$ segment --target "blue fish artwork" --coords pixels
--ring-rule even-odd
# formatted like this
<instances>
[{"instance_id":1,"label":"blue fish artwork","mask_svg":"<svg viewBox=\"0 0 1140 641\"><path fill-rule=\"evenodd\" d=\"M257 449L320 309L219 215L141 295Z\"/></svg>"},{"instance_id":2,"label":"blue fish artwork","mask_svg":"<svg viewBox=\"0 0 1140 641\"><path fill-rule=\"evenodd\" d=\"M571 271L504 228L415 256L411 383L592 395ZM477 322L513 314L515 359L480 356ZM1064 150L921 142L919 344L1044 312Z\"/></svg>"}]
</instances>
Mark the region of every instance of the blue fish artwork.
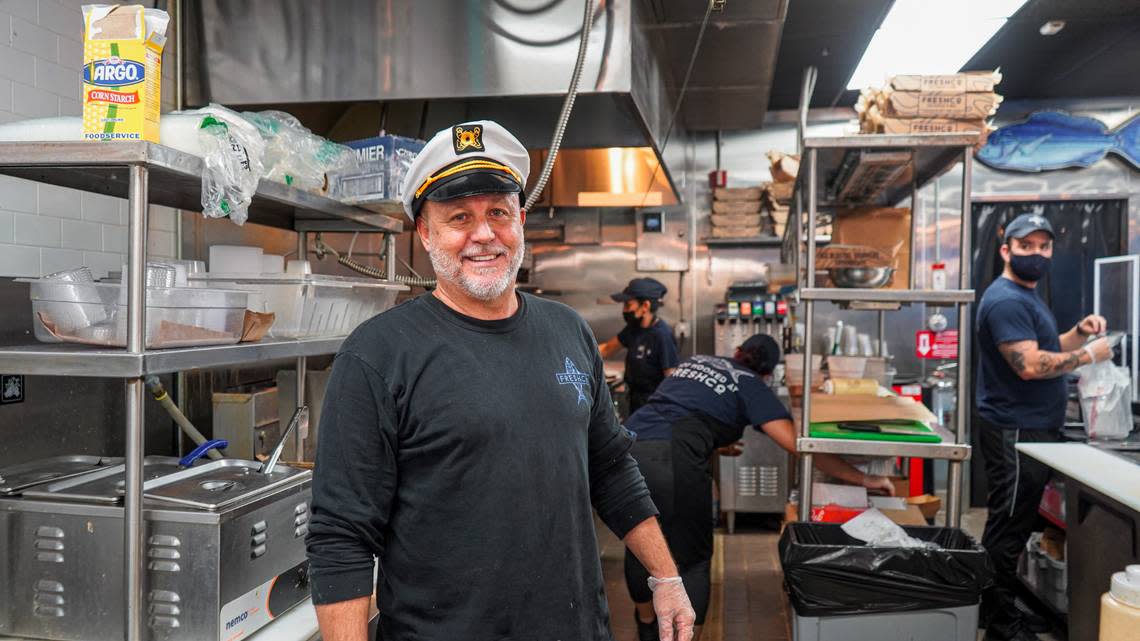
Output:
<instances>
[{"instance_id":1,"label":"blue fish artwork","mask_svg":"<svg viewBox=\"0 0 1140 641\"><path fill-rule=\"evenodd\" d=\"M976 157L985 164L996 169L1031 172L1077 167L1088 167L1111 153L1122 158L1140 171L1140 114L1115 129L1109 130L1104 123L1094 118L1074 115L1057 111L1045 111L1032 114L1023 122L1002 127L990 135L985 146L977 152Z\"/></svg>"}]
</instances>

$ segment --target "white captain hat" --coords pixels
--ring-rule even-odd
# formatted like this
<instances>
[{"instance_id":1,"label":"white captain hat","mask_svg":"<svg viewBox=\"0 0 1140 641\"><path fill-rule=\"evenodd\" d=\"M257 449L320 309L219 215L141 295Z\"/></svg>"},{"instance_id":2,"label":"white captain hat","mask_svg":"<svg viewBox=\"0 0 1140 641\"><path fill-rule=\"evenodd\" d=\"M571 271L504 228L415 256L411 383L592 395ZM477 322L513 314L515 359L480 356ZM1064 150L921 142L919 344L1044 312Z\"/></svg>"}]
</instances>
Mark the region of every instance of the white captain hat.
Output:
<instances>
[{"instance_id":1,"label":"white captain hat","mask_svg":"<svg viewBox=\"0 0 1140 641\"><path fill-rule=\"evenodd\" d=\"M530 160L526 149L515 136L494 121L482 120L458 124L439 131L429 140L414 160L403 182L403 204L406 214L414 222L425 200L442 201L488 193L518 193L522 199L530 167Z\"/></svg>"}]
</instances>

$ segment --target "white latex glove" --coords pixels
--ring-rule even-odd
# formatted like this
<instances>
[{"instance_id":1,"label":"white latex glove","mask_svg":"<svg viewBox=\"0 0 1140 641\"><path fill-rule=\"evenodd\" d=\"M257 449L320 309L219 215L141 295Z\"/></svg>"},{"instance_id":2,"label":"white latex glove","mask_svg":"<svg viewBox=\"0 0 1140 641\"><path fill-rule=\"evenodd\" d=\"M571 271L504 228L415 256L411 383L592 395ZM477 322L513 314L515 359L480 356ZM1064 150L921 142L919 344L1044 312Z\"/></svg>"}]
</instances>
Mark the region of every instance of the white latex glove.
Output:
<instances>
[{"instance_id":1,"label":"white latex glove","mask_svg":"<svg viewBox=\"0 0 1140 641\"><path fill-rule=\"evenodd\" d=\"M672 577L660 579L650 577L648 583L653 595L652 601L658 624L660 641L691 641L694 632L695 614L680 577Z\"/></svg>"}]
</instances>

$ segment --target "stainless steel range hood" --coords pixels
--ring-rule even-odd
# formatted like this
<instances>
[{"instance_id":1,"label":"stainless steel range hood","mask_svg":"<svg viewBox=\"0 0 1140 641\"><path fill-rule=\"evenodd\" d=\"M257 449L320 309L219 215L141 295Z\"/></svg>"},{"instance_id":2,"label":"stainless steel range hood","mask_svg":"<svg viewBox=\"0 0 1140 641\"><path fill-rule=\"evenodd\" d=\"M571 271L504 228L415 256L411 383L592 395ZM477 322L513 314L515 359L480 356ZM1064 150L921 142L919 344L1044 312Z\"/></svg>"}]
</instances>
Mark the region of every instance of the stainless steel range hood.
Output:
<instances>
[{"instance_id":1,"label":"stainless steel range hood","mask_svg":"<svg viewBox=\"0 0 1140 641\"><path fill-rule=\"evenodd\" d=\"M280 107L297 114L314 130L341 139L373 135L381 130L421 136L462 120L489 118L501 122L533 150L548 147L575 60L583 6L581 1L519 0L342 0L319 2L311 0L197 0L189 4L187 90L188 104L220 103L254 109ZM599 1L578 98L563 141L564 158L550 186L553 205L627 206L648 192L647 204L677 201L668 166L655 170L673 102L657 50L662 38L642 27L641 0Z\"/></svg>"}]
</instances>

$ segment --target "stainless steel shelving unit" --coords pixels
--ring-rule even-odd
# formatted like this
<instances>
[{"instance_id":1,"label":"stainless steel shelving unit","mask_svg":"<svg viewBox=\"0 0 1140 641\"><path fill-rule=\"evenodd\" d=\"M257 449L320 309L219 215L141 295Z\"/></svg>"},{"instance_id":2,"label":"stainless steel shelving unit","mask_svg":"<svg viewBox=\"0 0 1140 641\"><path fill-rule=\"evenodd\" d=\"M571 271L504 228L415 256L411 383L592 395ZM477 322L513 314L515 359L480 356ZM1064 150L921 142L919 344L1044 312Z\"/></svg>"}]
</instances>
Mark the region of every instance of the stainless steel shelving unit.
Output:
<instances>
[{"instance_id":1,"label":"stainless steel shelving unit","mask_svg":"<svg viewBox=\"0 0 1140 641\"><path fill-rule=\"evenodd\" d=\"M273 340L237 345L146 351L145 342L144 270L146 261L148 205L153 204L200 212L202 162L200 158L157 144L145 142L100 143L84 142L0 142L0 174L128 199L127 302L127 344L125 349L105 349L66 345L34 345L0 349L0 370L16 373L124 378L126 393L126 483L124 503L124 553L126 639L133 641L146 638L143 595L144 535L142 482L145 386L145 375L294 357L298 368L297 403L303 405L306 359L310 356L335 353L344 338ZM308 231L365 231L387 233L389 252L393 249L394 234L403 230L402 207L397 203L366 210L274 182L261 181L250 207L248 222L298 231L298 247L304 250ZM387 275L394 277L394 263L388 260Z\"/></svg>"},{"instance_id":2,"label":"stainless steel shelving unit","mask_svg":"<svg viewBox=\"0 0 1140 641\"><path fill-rule=\"evenodd\" d=\"M958 358L958 407L955 433L942 432L943 443L914 443L810 438L811 394L811 368L804 368L804 395L797 447L802 457L799 514L808 516L812 502L813 456L818 453L892 457L896 456L950 460L947 508L947 524L957 527L961 517L962 463L970 457L970 447L966 442L968 411L970 332L969 303L974 301L974 292L970 287L971 226L969 222L972 155L976 137L968 134L876 135L830 137L807 137L803 139L803 160L796 185L792 217L789 221L785 249L790 249L799 280L798 305L805 323L804 354L812 353L815 303L832 302L846 308L879 310L879 338L882 345L885 332L884 314L903 305L923 303L939 306L955 306L958 310L959 345ZM957 290L914 290L914 255L912 250L909 290L816 288L815 270L817 217L822 209L861 206L891 206L909 197L912 203L911 245L913 249L915 228L913 208L918 188L952 168L959 161L963 162L962 193L963 221L959 245L960 267ZM825 182L833 177L848 154L875 151L901 151L910 153L909 170L899 173L864 202L837 202ZM807 215L806 244L803 216Z\"/></svg>"},{"instance_id":3,"label":"stainless steel shelving unit","mask_svg":"<svg viewBox=\"0 0 1140 641\"><path fill-rule=\"evenodd\" d=\"M46 344L0 348L0 371L37 375L127 378L197 369L292 358L298 358L335 353L345 337L330 337L311 339L267 339L254 343L157 350L135 353L120 349L91 347L69 344Z\"/></svg>"},{"instance_id":4,"label":"stainless steel shelving unit","mask_svg":"<svg viewBox=\"0 0 1140 641\"><path fill-rule=\"evenodd\" d=\"M739 247L743 246L766 247L781 247L783 240L777 236L755 236L751 237L727 238L705 237L700 241L711 247L718 246Z\"/></svg>"}]
</instances>

